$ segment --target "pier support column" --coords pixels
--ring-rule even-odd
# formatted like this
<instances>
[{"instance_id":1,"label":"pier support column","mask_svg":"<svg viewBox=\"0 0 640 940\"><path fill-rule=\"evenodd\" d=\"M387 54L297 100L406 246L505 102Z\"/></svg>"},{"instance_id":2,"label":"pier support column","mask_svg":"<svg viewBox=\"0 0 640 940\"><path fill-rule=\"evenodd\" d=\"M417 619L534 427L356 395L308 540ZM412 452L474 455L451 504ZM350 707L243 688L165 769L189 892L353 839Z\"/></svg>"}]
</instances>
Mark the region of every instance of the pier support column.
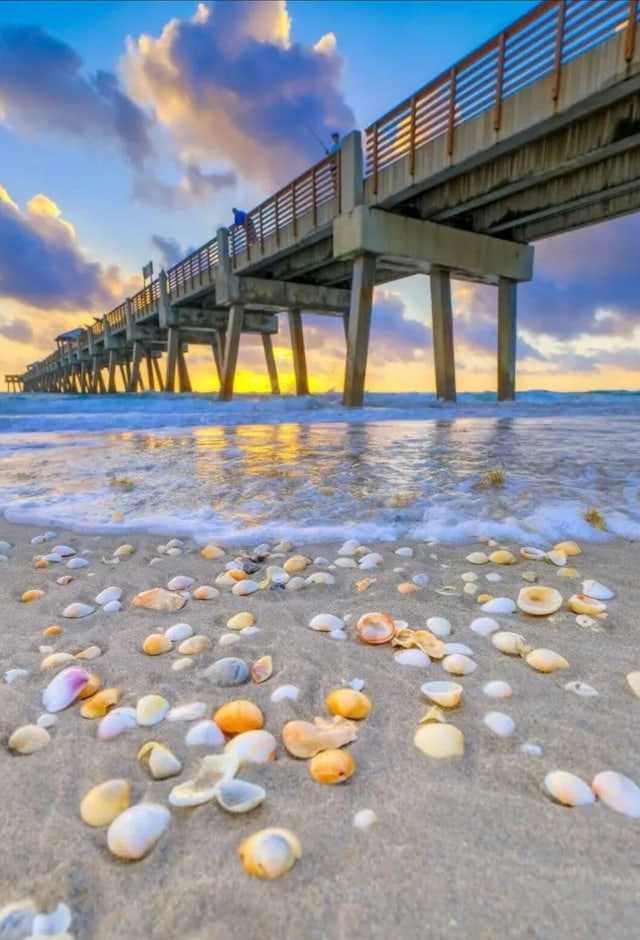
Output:
<instances>
[{"instance_id":1,"label":"pier support column","mask_svg":"<svg viewBox=\"0 0 640 940\"><path fill-rule=\"evenodd\" d=\"M165 387L161 372L158 361L155 357L151 359L155 373L159 391L165 391Z\"/></svg>"},{"instance_id":2,"label":"pier support column","mask_svg":"<svg viewBox=\"0 0 640 940\"><path fill-rule=\"evenodd\" d=\"M262 339L264 352L271 388L272 395L280 395L280 389L277 368L273 351L272 339L270 334L262 333Z\"/></svg>"},{"instance_id":3,"label":"pier support column","mask_svg":"<svg viewBox=\"0 0 640 940\"><path fill-rule=\"evenodd\" d=\"M212 350L219 383L221 386L222 382L224 353L223 345L221 341L222 334L219 332L214 333L214 339L212 343Z\"/></svg>"},{"instance_id":4,"label":"pier support column","mask_svg":"<svg viewBox=\"0 0 640 940\"><path fill-rule=\"evenodd\" d=\"M376 255L364 254L354 259L348 329L346 366L343 399L343 404L347 407L361 407L363 402L373 295L375 281Z\"/></svg>"},{"instance_id":5,"label":"pier support column","mask_svg":"<svg viewBox=\"0 0 640 940\"><path fill-rule=\"evenodd\" d=\"M239 344L244 318L244 306L239 304L232 304L228 322L226 344L222 382L218 397L220 401L230 401L233 396L233 389L239 348Z\"/></svg>"},{"instance_id":6,"label":"pier support column","mask_svg":"<svg viewBox=\"0 0 640 940\"><path fill-rule=\"evenodd\" d=\"M174 327L169 327L168 331L167 348L166 380L165 385L166 391L171 392L175 392L175 378L180 342L179 330Z\"/></svg>"},{"instance_id":7,"label":"pier support column","mask_svg":"<svg viewBox=\"0 0 640 940\"><path fill-rule=\"evenodd\" d=\"M131 374L129 383L127 387L127 392L136 392L139 384L142 385L140 373L140 367L143 354L143 349L141 341L134 341Z\"/></svg>"},{"instance_id":8,"label":"pier support column","mask_svg":"<svg viewBox=\"0 0 640 940\"><path fill-rule=\"evenodd\" d=\"M515 401L516 330L517 294L517 285L515 281L501 277L498 284L498 362L497 369L498 401Z\"/></svg>"},{"instance_id":9,"label":"pier support column","mask_svg":"<svg viewBox=\"0 0 640 940\"><path fill-rule=\"evenodd\" d=\"M183 350L179 348L177 367L178 365L179 388L180 392L191 393L192 389L185 357Z\"/></svg>"},{"instance_id":10,"label":"pier support column","mask_svg":"<svg viewBox=\"0 0 640 940\"><path fill-rule=\"evenodd\" d=\"M108 379L107 390L109 394L114 394L116 391L116 379L115 377L117 361L117 350L111 349L108 356Z\"/></svg>"},{"instance_id":11,"label":"pier support column","mask_svg":"<svg viewBox=\"0 0 640 940\"><path fill-rule=\"evenodd\" d=\"M302 321L300 310L291 310L288 315L296 389L296 395L301 396L309 394L307 366Z\"/></svg>"},{"instance_id":12,"label":"pier support column","mask_svg":"<svg viewBox=\"0 0 640 940\"><path fill-rule=\"evenodd\" d=\"M431 269L430 277L433 341L437 399L446 401L456 401L456 388L451 294L450 273L448 269L435 266Z\"/></svg>"},{"instance_id":13,"label":"pier support column","mask_svg":"<svg viewBox=\"0 0 640 940\"><path fill-rule=\"evenodd\" d=\"M148 388L153 391L155 391L155 378L153 368L153 364L151 356L148 353L146 356L146 368L147 372Z\"/></svg>"}]
</instances>

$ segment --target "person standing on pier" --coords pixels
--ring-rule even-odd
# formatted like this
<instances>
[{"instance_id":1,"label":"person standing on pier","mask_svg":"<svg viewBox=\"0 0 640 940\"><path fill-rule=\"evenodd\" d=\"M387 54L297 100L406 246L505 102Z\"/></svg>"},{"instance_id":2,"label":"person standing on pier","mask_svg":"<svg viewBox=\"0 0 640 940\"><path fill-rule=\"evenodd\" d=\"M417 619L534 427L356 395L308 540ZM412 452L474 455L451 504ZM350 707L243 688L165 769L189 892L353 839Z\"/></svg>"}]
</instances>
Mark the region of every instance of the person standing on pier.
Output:
<instances>
[{"instance_id":1,"label":"person standing on pier","mask_svg":"<svg viewBox=\"0 0 640 940\"><path fill-rule=\"evenodd\" d=\"M234 207L232 210L234 218L234 225L245 229L248 244L254 243L257 239L257 234L253 221L244 210L240 210Z\"/></svg>"}]
</instances>

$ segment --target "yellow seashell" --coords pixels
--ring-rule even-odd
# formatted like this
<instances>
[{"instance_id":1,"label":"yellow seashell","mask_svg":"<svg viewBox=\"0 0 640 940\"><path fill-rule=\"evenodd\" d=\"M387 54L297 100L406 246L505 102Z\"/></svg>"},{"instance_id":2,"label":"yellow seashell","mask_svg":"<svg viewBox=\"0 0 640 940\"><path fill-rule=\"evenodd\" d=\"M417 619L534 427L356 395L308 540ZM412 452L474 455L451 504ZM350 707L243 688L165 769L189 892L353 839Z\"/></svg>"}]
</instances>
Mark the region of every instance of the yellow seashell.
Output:
<instances>
[{"instance_id":1,"label":"yellow seashell","mask_svg":"<svg viewBox=\"0 0 640 940\"><path fill-rule=\"evenodd\" d=\"M558 569L557 576L565 578L577 578L581 576L577 568L571 567L563 567Z\"/></svg>"},{"instance_id":2,"label":"yellow seashell","mask_svg":"<svg viewBox=\"0 0 640 940\"><path fill-rule=\"evenodd\" d=\"M414 645L432 658L438 660L444 657L446 648L444 642L427 630L417 630L414 635Z\"/></svg>"},{"instance_id":3,"label":"yellow seashell","mask_svg":"<svg viewBox=\"0 0 640 940\"><path fill-rule=\"evenodd\" d=\"M112 521L117 523L122 522L124 518L124 514L119 510L117 510L112 513Z\"/></svg>"},{"instance_id":4,"label":"yellow seashell","mask_svg":"<svg viewBox=\"0 0 640 940\"><path fill-rule=\"evenodd\" d=\"M453 708L457 706L460 700L463 690L463 686L455 682L445 681L433 681L425 683L421 687L421 691L427 698L441 706L448 708Z\"/></svg>"},{"instance_id":5,"label":"yellow seashell","mask_svg":"<svg viewBox=\"0 0 640 940\"><path fill-rule=\"evenodd\" d=\"M344 718L359 720L367 717L371 709L371 702L368 697L361 692L348 688L342 688L330 692L326 699L326 705L331 714L340 716Z\"/></svg>"},{"instance_id":6,"label":"yellow seashell","mask_svg":"<svg viewBox=\"0 0 640 940\"><path fill-rule=\"evenodd\" d=\"M310 558L302 555L294 555L285 561L282 567L288 574L297 573L306 569L312 562Z\"/></svg>"},{"instance_id":7,"label":"yellow seashell","mask_svg":"<svg viewBox=\"0 0 640 940\"><path fill-rule=\"evenodd\" d=\"M10 736L8 740L8 747L12 750L23 755L28 755L33 753L49 743L50 739L49 731L37 725L29 724L17 728Z\"/></svg>"},{"instance_id":8,"label":"yellow seashell","mask_svg":"<svg viewBox=\"0 0 640 940\"><path fill-rule=\"evenodd\" d=\"M244 611L236 614L229 618L227 622L227 628L233 630L241 630L254 625L256 620L254 614L250 612Z\"/></svg>"},{"instance_id":9,"label":"yellow seashell","mask_svg":"<svg viewBox=\"0 0 640 940\"><path fill-rule=\"evenodd\" d=\"M227 571L228 576L234 581L237 582L243 580L249 580L249 575L242 569L238 569L234 568Z\"/></svg>"},{"instance_id":10,"label":"yellow seashell","mask_svg":"<svg viewBox=\"0 0 640 940\"><path fill-rule=\"evenodd\" d=\"M98 658L102 654L102 650L96 645L92 645L80 651L74 655L74 659L89 661Z\"/></svg>"},{"instance_id":11,"label":"yellow seashell","mask_svg":"<svg viewBox=\"0 0 640 940\"><path fill-rule=\"evenodd\" d=\"M145 638L142 647L144 653L154 656L164 653L172 649L173 643L163 634L151 634Z\"/></svg>"},{"instance_id":12,"label":"yellow seashell","mask_svg":"<svg viewBox=\"0 0 640 940\"><path fill-rule=\"evenodd\" d=\"M484 593L478 595L476 599L477 603L486 603L493 599L493 595L488 594Z\"/></svg>"},{"instance_id":13,"label":"yellow seashell","mask_svg":"<svg viewBox=\"0 0 640 940\"><path fill-rule=\"evenodd\" d=\"M108 825L124 810L130 805L130 785L126 779L112 779L93 787L82 800L80 806L80 815L84 822L91 827L99 827Z\"/></svg>"},{"instance_id":14,"label":"yellow seashell","mask_svg":"<svg viewBox=\"0 0 640 940\"><path fill-rule=\"evenodd\" d=\"M186 603L186 599L180 595L162 588L154 588L142 592L136 595L132 601L133 606L156 610L166 610L173 611L181 609Z\"/></svg>"},{"instance_id":15,"label":"yellow seashell","mask_svg":"<svg viewBox=\"0 0 640 940\"><path fill-rule=\"evenodd\" d=\"M315 781L326 784L336 784L344 782L352 776L356 767L354 759L348 752L338 749L329 749L314 756L309 762L309 772Z\"/></svg>"},{"instance_id":16,"label":"yellow seashell","mask_svg":"<svg viewBox=\"0 0 640 940\"><path fill-rule=\"evenodd\" d=\"M175 776L181 772L182 766L180 762L169 748L161 742L153 741L147 741L140 749L137 756L139 761L147 770L154 779L161 780Z\"/></svg>"},{"instance_id":17,"label":"yellow seashell","mask_svg":"<svg viewBox=\"0 0 640 940\"><path fill-rule=\"evenodd\" d=\"M295 757L306 759L314 756L322 751L341 747L356 740L358 734L356 724L339 716L334 716L333 720L329 721L317 717L313 723L299 720L294 720L285 724L282 730L282 736L285 747Z\"/></svg>"},{"instance_id":18,"label":"yellow seashell","mask_svg":"<svg viewBox=\"0 0 640 940\"><path fill-rule=\"evenodd\" d=\"M116 549L113 553L113 557L121 557L130 555L134 553L135 549L132 545L128 544L123 544Z\"/></svg>"},{"instance_id":19,"label":"yellow seashell","mask_svg":"<svg viewBox=\"0 0 640 940\"><path fill-rule=\"evenodd\" d=\"M51 563L44 558L38 558L34 563L34 569L44 569L49 567Z\"/></svg>"},{"instance_id":20,"label":"yellow seashell","mask_svg":"<svg viewBox=\"0 0 640 940\"><path fill-rule=\"evenodd\" d=\"M207 649L211 644L210 638L206 636L197 634L182 641L178 647L178 651L182 656L196 655Z\"/></svg>"},{"instance_id":21,"label":"yellow seashell","mask_svg":"<svg viewBox=\"0 0 640 940\"><path fill-rule=\"evenodd\" d=\"M246 731L262 729L264 723L264 718L260 709L253 702L246 700L235 700L220 707L214 714L213 719L220 729L227 734L238 734Z\"/></svg>"},{"instance_id":22,"label":"yellow seashell","mask_svg":"<svg viewBox=\"0 0 640 940\"><path fill-rule=\"evenodd\" d=\"M50 636L59 635L63 632L59 625L51 625L43 630L43 636Z\"/></svg>"},{"instance_id":23,"label":"yellow seashell","mask_svg":"<svg viewBox=\"0 0 640 940\"><path fill-rule=\"evenodd\" d=\"M546 587L539 585L522 588L519 593L517 600L517 605L520 610L527 614L534 616L546 616L556 612L562 606L563 600L562 595L555 589Z\"/></svg>"},{"instance_id":24,"label":"yellow seashell","mask_svg":"<svg viewBox=\"0 0 640 940\"><path fill-rule=\"evenodd\" d=\"M506 565L512 565L517 563L517 559L511 551L505 550L496 550L489 555L489 561L495 564Z\"/></svg>"},{"instance_id":25,"label":"yellow seashell","mask_svg":"<svg viewBox=\"0 0 640 940\"><path fill-rule=\"evenodd\" d=\"M569 540L557 544L553 546L553 551L561 552L570 557L579 555L582 553L580 547L575 541Z\"/></svg>"},{"instance_id":26,"label":"yellow seashell","mask_svg":"<svg viewBox=\"0 0 640 940\"><path fill-rule=\"evenodd\" d=\"M397 590L399 593L406 594L419 592L421 589L419 586L411 582L404 582L397 585Z\"/></svg>"},{"instance_id":27,"label":"yellow seashell","mask_svg":"<svg viewBox=\"0 0 640 940\"><path fill-rule=\"evenodd\" d=\"M441 708L436 705L431 705L423 717L419 720L418 724L425 724L430 722L447 723L447 720L444 713Z\"/></svg>"},{"instance_id":28,"label":"yellow seashell","mask_svg":"<svg viewBox=\"0 0 640 940\"><path fill-rule=\"evenodd\" d=\"M200 553L203 558L207 560L212 560L222 556L226 553L221 546L213 543L209 543L203 548Z\"/></svg>"},{"instance_id":29,"label":"yellow seashell","mask_svg":"<svg viewBox=\"0 0 640 940\"><path fill-rule=\"evenodd\" d=\"M534 649L525 656L525 662L537 671L545 673L553 672L559 669L565 669L569 668L569 664L567 660L552 650L542 648L538 649Z\"/></svg>"},{"instance_id":30,"label":"yellow seashell","mask_svg":"<svg viewBox=\"0 0 640 940\"><path fill-rule=\"evenodd\" d=\"M120 689L112 687L99 691L94 694L83 703L80 712L81 716L88 719L95 719L103 717L111 707L117 704L120 700L122 694Z\"/></svg>"},{"instance_id":31,"label":"yellow seashell","mask_svg":"<svg viewBox=\"0 0 640 940\"><path fill-rule=\"evenodd\" d=\"M101 681L98 676L92 673L88 673L89 677L89 680L79 693L77 698L82 700L87 699L96 694L99 689L100 689Z\"/></svg>"},{"instance_id":32,"label":"yellow seashell","mask_svg":"<svg viewBox=\"0 0 640 940\"><path fill-rule=\"evenodd\" d=\"M278 878L292 868L296 860L302 858L302 849L299 841L295 835L288 830L280 828L268 828L255 833L243 841L239 847L238 852L247 873L252 874L258 877L273 879Z\"/></svg>"},{"instance_id":33,"label":"yellow seashell","mask_svg":"<svg viewBox=\"0 0 640 940\"><path fill-rule=\"evenodd\" d=\"M396 632L396 627L394 621L389 615L378 612L363 614L356 623L356 635L358 640L363 643L371 645L377 645L386 643L391 641Z\"/></svg>"},{"instance_id":34,"label":"yellow seashell","mask_svg":"<svg viewBox=\"0 0 640 940\"><path fill-rule=\"evenodd\" d=\"M356 589L357 593L361 593L368 589L372 584L376 583L377 579L375 578L363 578L355 582Z\"/></svg>"},{"instance_id":35,"label":"yellow seashell","mask_svg":"<svg viewBox=\"0 0 640 940\"><path fill-rule=\"evenodd\" d=\"M545 560L546 560L559 567L566 565L567 561L567 557L564 552L552 550L552 551L546 553Z\"/></svg>"},{"instance_id":36,"label":"yellow seashell","mask_svg":"<svg viewBox=\"0 0 640 940\"><path fill-rule=\"evenodd\" d=\"M419 726L414 736L414 745L427 756L438 758L456 757L464 755L464 735L458 728L452 725L433 721Z\"/></svg>"},{"instance_id":37,"label":"yellow seashell","mask_svg":"<svg viewBox=\"0 0 640 940\"><path fill-rule=\"evenodd\" d=\"M578 614L584 614L593 617L597 617L606 611L606 603L582 594L574 594L569 599L567 603L570 610Z\"/></svg>"},{"instance_id":38,"label":"yellow seashell","mask_svg":"<svg viewBox=\"0 0 640 940\"><path fill-rule=\"evenodd\" d=\"M74 656L72 654L64 652L57 652L49 655L42 661L40 669L45 669L59 666L74 660Z\"/></svg>"},{"instance_id":39,"label":"yellow seashell","mask_svg":"<svg viewBox=\"0 0 640 940\"><path fill-rule=\"evenodd\" d=\"M45 591L38 589L31 589L26 591L22 594L20 598L20 602L27 603L35 601L39 599L44 596Z\"/></svg>"},{"instance_id":40,"label":"yellow seashell","mask_svg":"<svg viewBox=\"0 0 640 940\"><path fill-rule=\"evenodd\" d=\"M261 683L267 680L271 677L273 670L273 665L272 656L267 655L258 659L251 667L251 675L254 682Z\"/></svg>"}]
</instances>

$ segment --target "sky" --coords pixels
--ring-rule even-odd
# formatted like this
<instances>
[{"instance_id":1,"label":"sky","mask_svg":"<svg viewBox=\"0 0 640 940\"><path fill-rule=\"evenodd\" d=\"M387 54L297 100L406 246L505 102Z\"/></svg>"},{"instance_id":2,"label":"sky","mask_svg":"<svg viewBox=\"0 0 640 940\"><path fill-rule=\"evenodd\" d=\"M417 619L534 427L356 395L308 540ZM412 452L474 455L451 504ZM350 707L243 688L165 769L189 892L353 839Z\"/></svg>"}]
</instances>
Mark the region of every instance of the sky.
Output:
<instances>
[{"instance_id":1,"label":"sky","mask_svg":"<svg viewBox=\"0 0 640 940\"><path fill-rule=\"evenodd\" d=\"M141 268L152 259L156 272L208 241L220 226L231 224L231 206L251 208L324 155L310 128L326 142L332 130L362 129L537 4L524 0L445 0L418 2L395 0L214 0L210 2L114 0L44 0L29 2L0 2L0 380L53 351L55 336L107 312L141 287ZM640 389L640 278L636 247L640 242L639 214L536 243L533 281L518 287L517 389ZM366 387L370 391L434 391L429 283L423 276L382 287L375 292ZM454 281L454 327L458 391L496 391L497 299L495 288ZM311 392L342 388L345 352L342 325L331 318L303 316ZM236 385L238 391L269 390L260 337L242 336ZM194 391L215 391L218 385L211 353L202 347L191 347L187 357ZM293 391L294 381L286 317L281 317L274 350L283 391Z\"/></svg>"}]
</instances>

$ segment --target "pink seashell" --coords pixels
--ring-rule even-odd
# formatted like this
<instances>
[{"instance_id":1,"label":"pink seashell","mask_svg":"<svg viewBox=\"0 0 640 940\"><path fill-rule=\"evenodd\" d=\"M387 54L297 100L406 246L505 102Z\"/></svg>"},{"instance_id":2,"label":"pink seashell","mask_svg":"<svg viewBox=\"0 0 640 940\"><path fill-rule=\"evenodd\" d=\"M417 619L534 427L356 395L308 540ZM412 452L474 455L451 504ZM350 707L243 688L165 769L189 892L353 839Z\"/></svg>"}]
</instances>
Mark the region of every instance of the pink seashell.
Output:
<instances>
[{"instance_id":1,"label":"pink seashell","mask_svg":"<svg viewBox=\"0 0 640 940\"><path fill-rule=\"evenodd\" d=\"M79 694L90 680L90 674L81 667L72 666L65 669L54 677L43 692L42 701L45 708L51 713L60 711L75 701Z\"/></svg>"}]
</instances>

